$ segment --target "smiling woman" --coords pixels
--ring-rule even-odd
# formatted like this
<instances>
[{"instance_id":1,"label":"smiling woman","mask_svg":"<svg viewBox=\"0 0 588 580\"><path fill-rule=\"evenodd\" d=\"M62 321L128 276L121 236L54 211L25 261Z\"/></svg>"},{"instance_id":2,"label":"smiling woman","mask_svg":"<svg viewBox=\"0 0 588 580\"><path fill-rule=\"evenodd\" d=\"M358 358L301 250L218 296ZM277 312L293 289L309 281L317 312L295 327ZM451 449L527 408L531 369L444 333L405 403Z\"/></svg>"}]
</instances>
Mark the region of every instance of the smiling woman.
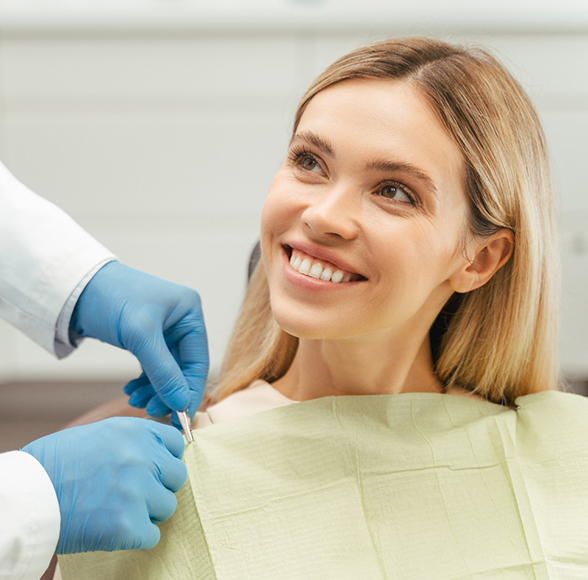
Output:
<instances>
[{"instance_id":1,"label":"smiling woman","mask_svg":"<svg viewBox=\"0 0 588 580\"><path fill-rule=\"evenodd\" d=\"M510 406L519 396L558 388L557 317L559 284L551 186L544 137L534 109L521 87L487 51L464 49L426 38L383 41L358 49L333 64L313 84L298 106L288 155L271 186L263 212L261 237L263 261L255 273L232 338L216 394L221 399L261 378L290 399L301 400L336 394L378 394L422 391L472 395Z\"/></svg>"},{"instance_id":2,"label":"smiling woman","mask_svg":"<svg viewBox=\"0 0 588 580\"><path fill-rule=\"evenodd\" d=\"M254 273L236 326L216 393L217 402L196 416L195 442L185 450L190 484L179 493L178 517L162 525L162 543L151 553L118 558L112 574L101 557L71 571L69 578L105 578L181 577L188 570L210 579L300 580L520 578L588 578L588 400L557 390L557 290L556 243L548 165L542 130L526 94L487 52L466 50L428 39L400 39L362 47L334 64L314 83L298 108L289 150L270 187L261 220L261 260Z\"/></svg>"}]
</instances>

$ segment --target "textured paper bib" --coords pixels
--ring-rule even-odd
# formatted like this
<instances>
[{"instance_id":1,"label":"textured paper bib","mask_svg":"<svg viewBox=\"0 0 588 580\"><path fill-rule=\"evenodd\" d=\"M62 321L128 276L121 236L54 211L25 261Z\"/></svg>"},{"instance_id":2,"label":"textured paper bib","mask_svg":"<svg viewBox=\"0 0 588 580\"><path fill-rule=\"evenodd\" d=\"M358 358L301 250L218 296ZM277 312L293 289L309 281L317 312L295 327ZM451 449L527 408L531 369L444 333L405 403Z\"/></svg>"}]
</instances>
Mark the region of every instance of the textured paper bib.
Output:
<instances>
[{"instance_id":1,"label":"textured paper bib","mask_svg":"<svg viewBox=\"0 0 588 580\"><path fill-rule=\"evenodd\" d=\"M64 580L125 579L190 580L329 580L588 579L588 400L580 396L552 391L517 398L518 410L467 398L431 393L324 398L276 409L194 431L195 442L184 453L190 479L178 495L178 512L161 526L162 541L154 550L67 556L59 558Z\"/></svg>"}]
</instances>

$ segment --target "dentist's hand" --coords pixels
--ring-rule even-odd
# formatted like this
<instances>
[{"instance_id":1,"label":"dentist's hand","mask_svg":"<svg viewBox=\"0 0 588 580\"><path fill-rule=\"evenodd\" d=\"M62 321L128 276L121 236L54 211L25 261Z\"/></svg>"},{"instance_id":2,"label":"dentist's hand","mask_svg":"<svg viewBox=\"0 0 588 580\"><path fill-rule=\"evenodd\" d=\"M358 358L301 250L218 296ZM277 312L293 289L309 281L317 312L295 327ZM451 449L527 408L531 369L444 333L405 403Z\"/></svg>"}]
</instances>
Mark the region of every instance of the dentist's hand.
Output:
<instances>
[{"instance_id":1,"label":"dentist's hand","mask_svg":"<svg viewBox=\"0 0 588 580\"><path fill-rule=\"evenodd\" d=\"M109 551L133 549L149 549L158 543L160 536L159 528L153 523L168 519L176 509L175 492L179 490L187 478L186 468L180 459L184 448L184 438L175 428L144 419L130 418L112 418L92 424L64 430L39 439L21 449L37 459L47 471L55 489L60 508L61 520L60 534L56 552L60 554L93 551Z\"/></svg>"},{"instance_id":2,"label":"dentist's hand","mask_svg":"<svg viewBox=\"0 0 588 580\"><path fill-rule=\"evenodd\" d=\"M147 414L159 418L175 410L187 410L192 418L203 398L209 363L206 333L199 296L195 291L130 268L117 262L110 262L98 271L85 288L75 307L70 324L72 336L91 337L128 350L137 356L144 373L125 387L125 393L130 396L129 405L146 408ZM177 417L173 412L171 422L179 428Z\"/></svg>"}]
</instances>

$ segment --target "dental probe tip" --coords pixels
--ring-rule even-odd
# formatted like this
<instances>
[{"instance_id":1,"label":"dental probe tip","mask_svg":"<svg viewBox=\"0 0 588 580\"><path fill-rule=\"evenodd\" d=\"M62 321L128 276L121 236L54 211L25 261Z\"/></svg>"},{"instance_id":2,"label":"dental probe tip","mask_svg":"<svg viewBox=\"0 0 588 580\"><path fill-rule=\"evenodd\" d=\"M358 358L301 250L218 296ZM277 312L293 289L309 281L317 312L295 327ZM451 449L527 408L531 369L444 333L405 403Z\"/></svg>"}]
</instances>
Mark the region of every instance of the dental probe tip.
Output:
<instances>
[{"instance_id":1,"label":"dental probe tip","mask_svg":"<svg viewBox=\"0 0 588 580\"><path fill-rule=\"evenodd\" d=\"M189 444L193 442L193 437L192 437L190 421L189 417L186 411L181 411L183 412L178 411L177 413L181 425L184 431L186 437Z\"/></svg>"}]
</instances>

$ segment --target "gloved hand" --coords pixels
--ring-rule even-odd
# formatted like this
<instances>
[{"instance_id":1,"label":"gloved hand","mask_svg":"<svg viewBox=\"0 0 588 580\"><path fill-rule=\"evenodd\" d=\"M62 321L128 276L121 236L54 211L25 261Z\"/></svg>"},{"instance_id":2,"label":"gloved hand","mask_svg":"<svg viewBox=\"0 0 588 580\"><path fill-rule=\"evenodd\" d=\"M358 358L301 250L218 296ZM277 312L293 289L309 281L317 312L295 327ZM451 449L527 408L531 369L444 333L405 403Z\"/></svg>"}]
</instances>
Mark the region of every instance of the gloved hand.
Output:
<instances>
[{"instance_id":1,"label":"gloved hand","mask_svg":"<svg viewBox=\"0 0 588 580\"><path fill-rule=\"evenodd\" d=\"M125 387L125 393L130 395L129 405L145 408L149 415L160 418L173 410L187 410L192 418L203 398L209 363L206 333L199 296L196 292L186 287L165 281L115 262L110 262L98 271L85 288L75 307L70 324L70 333L73 340L78 336L95 338L132 352L142 365L143 373ZM171 421L176 427L181 426L174 412Z\"/></svg>"},{"instance_id":2,"label":"gloved hand","mask_svg":"<svg viewBox=\"0 0 588 580\"><path fill-rule=\"evenodd\" d=\"M133 549L149 549L158 543L160 535L158 527L153 523L168 519L176 509L176 493L188 478L186 468L180 459L184 448L184 438L175 428L144 419L132 418L112 418L92 424L64 430L37 440L22 449L37 459L46 470L56 491L61 513L61 528L56 552L60 554L93 551L109 551Z\"/></svg>"}]
</instances>

